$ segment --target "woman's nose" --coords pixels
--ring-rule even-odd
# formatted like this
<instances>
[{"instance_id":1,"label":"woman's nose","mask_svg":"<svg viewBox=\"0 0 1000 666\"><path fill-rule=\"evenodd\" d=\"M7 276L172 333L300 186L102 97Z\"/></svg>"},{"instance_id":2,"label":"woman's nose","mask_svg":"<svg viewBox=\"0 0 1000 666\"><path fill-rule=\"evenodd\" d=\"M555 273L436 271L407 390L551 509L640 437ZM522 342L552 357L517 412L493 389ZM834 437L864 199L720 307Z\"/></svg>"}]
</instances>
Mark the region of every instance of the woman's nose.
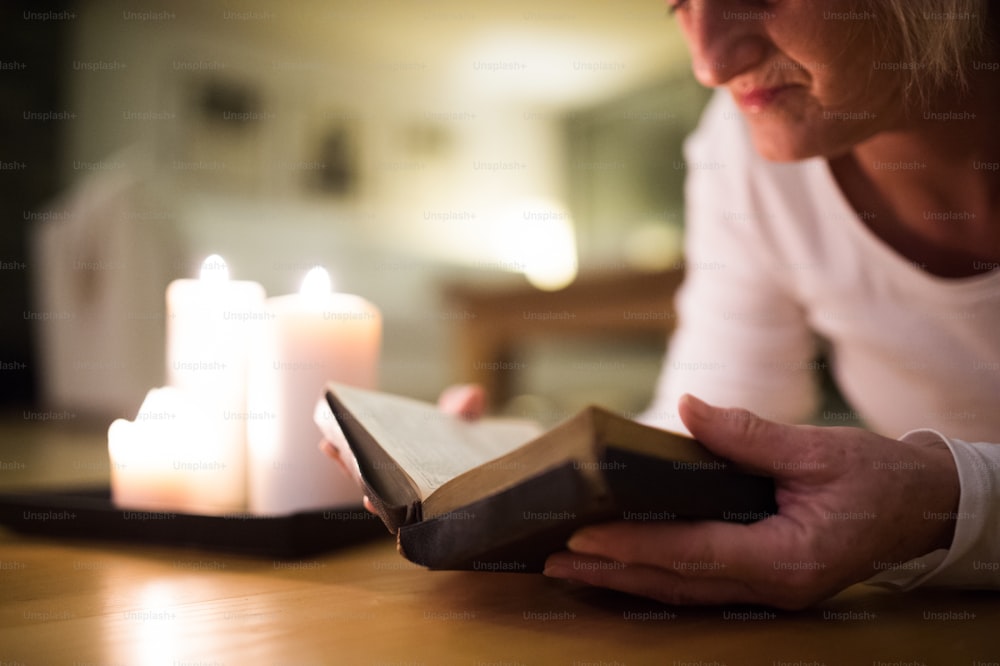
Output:
<instances>
[{"instance_id":1,"label":"woman's nose","mask_svg":"<svg viewBox=\"0 0 1000 666\"><path fill-rule=\"evenodd\" d=\"M692 69L697 80L703 85L710 87L723 85L735 76L756 66L768 55L768 37L759 13L742 11L737 6L744 3L713 0L692 0L688 6L688 10L681 18L681 23L692 57Z\"/></svg>"}]
</instances>

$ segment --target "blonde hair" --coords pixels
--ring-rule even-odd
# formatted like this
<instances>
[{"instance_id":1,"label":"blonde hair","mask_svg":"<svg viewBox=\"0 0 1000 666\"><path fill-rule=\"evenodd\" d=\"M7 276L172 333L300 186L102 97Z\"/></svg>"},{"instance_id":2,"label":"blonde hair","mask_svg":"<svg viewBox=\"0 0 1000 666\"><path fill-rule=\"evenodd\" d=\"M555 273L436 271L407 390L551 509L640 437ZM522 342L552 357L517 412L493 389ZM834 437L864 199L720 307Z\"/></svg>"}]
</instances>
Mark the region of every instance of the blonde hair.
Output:
<instances>
[{"instance_id":1,"label":"blonde hair","mask_svg":"<svg viewBox=\"0 0 1000 666\"><path fill-rule=\"evenodd\" d=\"M892 57L908 65L905 71L909 77L905 84L906 95L914 101L926 106L935 94L946 88L956 86L961 91L968 90L970 66L975 57L980 56L991 39L995 39L989 5L992 0L867 0L868 9L872 14L878 33Z\"/></svg>"}]
</instances>

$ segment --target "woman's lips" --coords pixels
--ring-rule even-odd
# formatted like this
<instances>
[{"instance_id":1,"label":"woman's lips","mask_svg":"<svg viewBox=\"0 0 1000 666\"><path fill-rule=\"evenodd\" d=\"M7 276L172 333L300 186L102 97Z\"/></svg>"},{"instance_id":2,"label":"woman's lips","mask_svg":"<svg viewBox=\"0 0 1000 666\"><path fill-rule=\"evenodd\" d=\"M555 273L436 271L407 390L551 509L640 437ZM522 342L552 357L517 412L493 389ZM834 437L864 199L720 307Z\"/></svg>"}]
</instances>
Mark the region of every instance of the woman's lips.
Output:
<instances>
[{"instance_id":1,"label":"woman's lips","mask_svg":"<svg viewBox=\"0 0 1000 666\"><path fill-rule=\"evenodd\" d=\"M744 91L734 91L734 96L739 106L746 111L751 112L758 112L770 105L780 96L785 92L797 86L789 84L779 86L751 88Z\"/></svg>"}]
</instances>

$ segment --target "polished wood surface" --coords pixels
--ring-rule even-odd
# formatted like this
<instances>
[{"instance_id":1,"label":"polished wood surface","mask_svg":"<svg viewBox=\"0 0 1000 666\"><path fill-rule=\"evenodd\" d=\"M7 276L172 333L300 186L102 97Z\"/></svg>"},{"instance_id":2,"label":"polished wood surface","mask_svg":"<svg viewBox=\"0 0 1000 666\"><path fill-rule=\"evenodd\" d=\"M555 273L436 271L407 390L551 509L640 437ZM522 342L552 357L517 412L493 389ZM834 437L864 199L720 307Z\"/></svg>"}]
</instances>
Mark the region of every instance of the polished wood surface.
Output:
<instances>
[{"instance_id":1,"label":"polished wood surface","mask_svg":"<svg viewBox=\"0 0 1000 666\"><path fill-rule=\"evenodd\" d=\"M793 613L746 607L672 608L640 599L524 574L426 571L398 557L390 536L304 560L274 560L200 550L22 536L0 528L0 664L167 664L171 666L221 664L455 664L507 666L529 664L603 665L662 664L671 666L759 664L769 666L860 664L874 666L955 665L984 666L1000 662L1000 596L994 593L926 590L899 594L860 584L814 609ZM103 436L69 424L31 424L29 428L0 428L0 490L50 484L73 476L101 477Z\"/></svg>"},{"instance_id":2,"label":"polished wood surface","mask_svg":"<svg viewBox=\"0 0 1000 666\"><path fill-rule=\"evenodd\" d=\"M51 541L0 533L0 663L26 664L582 664L990 664L1000 658L1000 605L995 594L971 592L889 592L866 586L856 586L814 610L792 613L745 607L675 608L530 575L480 572L428 572L399 558L389 537L309 560L272 561L190 550Z\"/></svg>"}]
</instances>

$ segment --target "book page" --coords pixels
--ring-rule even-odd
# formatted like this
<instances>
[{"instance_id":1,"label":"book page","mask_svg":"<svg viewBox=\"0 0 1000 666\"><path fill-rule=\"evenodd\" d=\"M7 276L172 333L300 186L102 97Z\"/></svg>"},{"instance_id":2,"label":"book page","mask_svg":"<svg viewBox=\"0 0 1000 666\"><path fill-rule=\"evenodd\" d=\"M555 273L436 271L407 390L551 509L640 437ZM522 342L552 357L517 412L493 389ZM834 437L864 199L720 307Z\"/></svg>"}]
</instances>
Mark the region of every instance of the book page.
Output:
<instances>
[{"instance_id":1,"label":"book page","mask_svg":"<svg viewBox=\"0 0 1000 666\"><path fill-rule=\"evenodd\" d=\"M595 438L594 409L587 409L562 422L533 440L503 456L448 482L423 504L423 517L427 519L456 509L474 500L495 494L522 483L527 479L564 464L571 464L579 476L591 478L600 475L593 463L597 459L599 444ZM563 490L552 488L553 493L560 494ZM600 485L600 481L595 481L594 486Z\"/></svg>"},{"instance_id":2,"label":"book page","mask_svg":"<svg viewBox=\"0 0 1000 666\"><path fill-rule=\"evenodd\" d=\"M472 422L442 412L434 405L413 399L331 383L329 388L357 421L406 472L418 487L422 501L443 484L467 471L508 453L539 435L543 429L537 424L529 421L509 419L482 419Z\"/></svg>"}]
</instances>

